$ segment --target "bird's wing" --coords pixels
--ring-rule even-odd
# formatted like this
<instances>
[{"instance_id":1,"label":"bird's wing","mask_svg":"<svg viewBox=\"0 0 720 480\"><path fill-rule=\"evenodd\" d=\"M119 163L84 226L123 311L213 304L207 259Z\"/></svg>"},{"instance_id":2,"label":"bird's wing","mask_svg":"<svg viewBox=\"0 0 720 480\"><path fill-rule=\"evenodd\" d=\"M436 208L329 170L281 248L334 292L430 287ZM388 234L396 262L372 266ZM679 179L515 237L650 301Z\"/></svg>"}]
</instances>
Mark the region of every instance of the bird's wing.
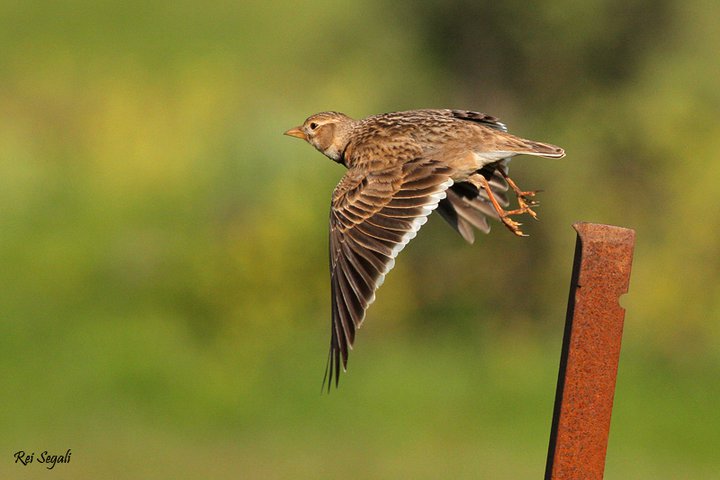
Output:
<instances>
[{"instance_id":1,"label":"bird's wing","mask_svg":"<svg viewBox=\"0 0 720 480\"><path fill-rule=\"evenodd\" d=\"M446 190L452 185L451 170L437 161L419 158L391 166L367 171L357 168L350 169L340 182L333 193L330 218L330 255L332 314L331 344L326 375L329 388L334 377L336 386L339 380L341 361L343 370L347 367L348 350L353 344L356 330L363 322L366 310L375 298L375 292L382 283L386 274L393 268L395 257L414 236L430 214L446 196Z\"/></svg>"},{"instance_id":2,"label":"bird's wing","mask_svg":"<svg viewBox=\"0 0 720 480\"><path fill-rule=\"evenodd\" d=\"M480 112L461 110L447 110L447 114L459 119L475 122L503 132L507 132L507 126L495 117Z\"/></svg>"},{"instance_id":3,"label":"bird's wing","mask_svg":"<svg viewBox=\"0 0 720 480\"><path fill-rule=\"evenodd\" d=\"M457 182L447 191L447 197L441 201L438 207L438 213L469 243L474 243L474 235L473 226L484 233L489 233L490 227L487 218L499 219L498 215L491 203L485 191L468 182ZM509 203L505 194L508 189L508 185L500 171L507 173L508 169L507 164L510 159L505 159L498 162L484 167L477 172L486 178L495 197L501 206L505 207Z\"/></svg>"}]
</instances>

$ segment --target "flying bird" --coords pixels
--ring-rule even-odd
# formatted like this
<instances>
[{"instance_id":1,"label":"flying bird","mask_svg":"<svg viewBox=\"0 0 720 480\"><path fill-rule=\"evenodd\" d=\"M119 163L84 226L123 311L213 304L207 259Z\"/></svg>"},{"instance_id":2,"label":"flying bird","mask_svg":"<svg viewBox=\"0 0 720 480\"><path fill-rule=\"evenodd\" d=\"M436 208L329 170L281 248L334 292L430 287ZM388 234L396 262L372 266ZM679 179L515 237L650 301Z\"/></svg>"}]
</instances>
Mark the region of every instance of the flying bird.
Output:
<instances>
[{"instance_id":1,"label":"flying bird","mask_svg":"<svg viewBox=\"0 0 720 480\"><path fill-rule=\"evenodd\" d=\"M424 109L375 115L357 121L342 113L330 111L312 115L299 126L288 130L284 134L305 140L332 160L345 166L347 171L332 193L330 214L331 342L325 378L338 385L341 367L346 370L349 350L353 346L355 334L387 273L393 268L396 256L415 235L434 209L469 243L474 243L473 227L485 233L490 231L489 218L499 220L515 235L526 236L512 216L526 214L536 218L534 197L537 191L522 191L508 175L508 163L511 157L520 154L557 158L565 156L564 150L554 145L524 139L508 133L506 126L495 117L474 111L442 109ZM509 204L506 193L511 188L517 198L517 209L504 210Z\"/></svg>"}]
</instances>

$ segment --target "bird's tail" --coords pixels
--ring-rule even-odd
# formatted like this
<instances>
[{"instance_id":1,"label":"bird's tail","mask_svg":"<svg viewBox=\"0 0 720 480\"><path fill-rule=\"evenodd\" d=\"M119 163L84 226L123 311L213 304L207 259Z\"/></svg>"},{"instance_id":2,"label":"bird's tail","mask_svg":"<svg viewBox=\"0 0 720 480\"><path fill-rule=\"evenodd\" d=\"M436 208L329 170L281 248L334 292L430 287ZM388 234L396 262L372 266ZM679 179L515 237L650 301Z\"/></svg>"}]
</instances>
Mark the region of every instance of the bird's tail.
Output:
<instances>
[{"instance_id":1,"label":"bird's tail","mask_svg":"<svg viewBox=\"0 0 720 480\"><path fill-rule=\"evenodd\" d=\"M496 132L494 138L494 142L489 150L497 156L505 154L509 157L522 154L552 158L561 158L565 156L565 152L562 148L552 144L534 141L519 137L506 132Z\"/></svg>"},{"instance_id":2,"label":"bird's tail","mask_svg":"<svg viewBox=\"0 0 720 480\"><path fill-rule=\"evenodd\" d=\"M565 150L559 147L551 144L538 142L527 140L523 140L524 146L523 144L524 150L517 153L553 158L561 158L565 156Z\"/></svg>"}]
</instances>

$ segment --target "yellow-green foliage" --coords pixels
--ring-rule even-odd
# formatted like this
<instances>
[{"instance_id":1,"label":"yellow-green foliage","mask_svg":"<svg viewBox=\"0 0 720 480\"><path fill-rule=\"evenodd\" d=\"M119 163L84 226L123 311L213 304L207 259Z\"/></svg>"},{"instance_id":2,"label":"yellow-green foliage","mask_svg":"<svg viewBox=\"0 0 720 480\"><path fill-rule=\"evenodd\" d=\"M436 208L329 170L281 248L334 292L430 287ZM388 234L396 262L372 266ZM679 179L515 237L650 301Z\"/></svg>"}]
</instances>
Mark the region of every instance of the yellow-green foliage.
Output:
<instances>
[{"instance_id":1,"label":"yellow-green foliage","mask_svg":"<svg viewBox=\"0 0 720 480\"><path fill-rule=\"evenodd\" d=\"M69 478L539 478L543 470L574 240L573 221L592 221L636 228L638 239L630 294L621 300L628 313L608 465L611 478L710 478L720 470L718 395L720 327L720 172L719 3L706 1L416 2L118 1L0 1L0 362L2 478L38 477L43 466L12 464L13 451L73 448L72 463L55 468ZM329 335L327 221L330 193L344 169L281 133L317 111L335 109L353 116L420 107L469 108L497 115L518 135L564 146L566 159L516 158L510 167L521 187L542 189L539 224L527 219L528 239L518 239L499 226L470 246L435 217L401 256L370 310L339 391L325 398L318 395Z\"/></svg>"}]
</instances>

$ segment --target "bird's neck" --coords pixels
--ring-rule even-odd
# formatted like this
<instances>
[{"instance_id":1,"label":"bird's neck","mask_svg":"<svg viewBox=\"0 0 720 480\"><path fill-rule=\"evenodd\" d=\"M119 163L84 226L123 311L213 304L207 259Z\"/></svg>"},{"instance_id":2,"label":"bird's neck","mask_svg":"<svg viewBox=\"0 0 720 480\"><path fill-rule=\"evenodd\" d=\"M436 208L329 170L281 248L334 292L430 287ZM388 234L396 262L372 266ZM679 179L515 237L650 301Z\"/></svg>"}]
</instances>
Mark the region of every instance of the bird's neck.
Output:
<instances>
[{"instance_id":1,"label":"bird's neck","mask_svg":"<svg viewBox=\"0 0 720 480\"><path fill-rule=\"evenodd\" d=\"M334 139L331 145L322 152L331 159L336 162L344 165L349 168L350 166L347 161L349 151L353 132L354 122L337 127L336 127Z\"/></svg>"}]
</instances>

